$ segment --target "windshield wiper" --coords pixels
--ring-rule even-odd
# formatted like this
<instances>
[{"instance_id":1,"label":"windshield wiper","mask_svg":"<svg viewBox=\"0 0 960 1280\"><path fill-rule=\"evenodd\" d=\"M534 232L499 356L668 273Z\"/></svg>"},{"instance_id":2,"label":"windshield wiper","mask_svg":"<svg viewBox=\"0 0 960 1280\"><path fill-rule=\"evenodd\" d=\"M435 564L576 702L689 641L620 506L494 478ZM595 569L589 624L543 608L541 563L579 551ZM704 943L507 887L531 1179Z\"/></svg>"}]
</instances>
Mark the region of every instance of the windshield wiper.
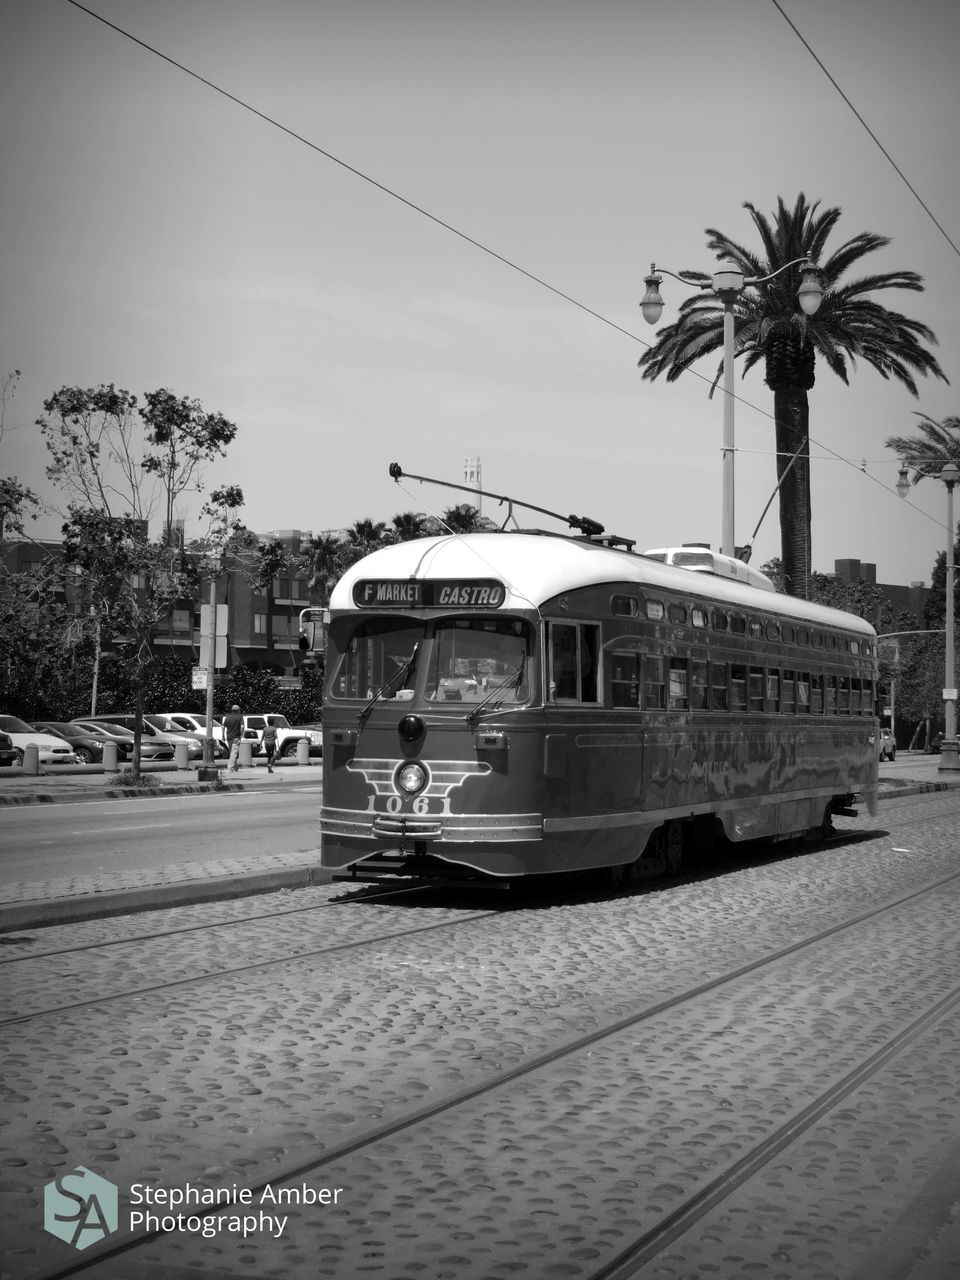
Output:
<instances>
[{"instance_id":1,"label":"windshield wiper","mask_svg":"<svg viewBox=\"0 0 960 1280\"><path fill-rule=\"evenodd\" d=\"M394 684L405 680L413 672L419 649L419 640L415 645L406 666L398 667L384 683L372 696L358 713L357 718L358 723L362 723L370 711L375 702L385 695Z\"/></svg>"},{"instance_id":2,"label":"windshield wiper","mask_svg":"<svg viewBox=\"0 0 960 1280\"><path fill-rule=\"evenodd\" d=\"M487 696L468 713L466 720L468 726L472 726L494 697L512 685L518 692L524 677L526 662L526 653L524 652L521 656L518 666L510 671L501 682L488 692ZM500 706L498 701L494 706Z\"/></svg>"}]
</instances>

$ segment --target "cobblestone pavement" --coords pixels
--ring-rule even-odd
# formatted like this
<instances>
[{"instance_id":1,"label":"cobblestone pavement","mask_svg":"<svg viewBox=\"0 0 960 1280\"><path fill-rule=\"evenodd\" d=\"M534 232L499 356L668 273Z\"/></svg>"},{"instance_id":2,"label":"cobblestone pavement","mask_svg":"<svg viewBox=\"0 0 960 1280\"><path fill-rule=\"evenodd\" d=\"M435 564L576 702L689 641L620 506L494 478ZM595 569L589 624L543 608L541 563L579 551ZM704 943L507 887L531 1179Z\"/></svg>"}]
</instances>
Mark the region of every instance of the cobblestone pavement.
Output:
<instances>
[{"instance_id":1,"label":"cobblestone pavement","mask_svg":"<svg viewBox=\"0 0 960 1280\"><path fill-rule=\"evenodd\" d=\"M76 1010L6 1029L3 1211L21 1243L7 1274L17 1278L64 1256L64 1246L38 1230L42 1184L81 1164L122 1186L252 1183L466 1084L491 1082L563 1042L956 871L957 804L950 794L898 806L895 818L849 822L865 838L607 901L559 901L470 921L449 906L439 928L174 990ZM946 889L778 963L758 983L743 978L698 1001L683 1017L669 1012L360 1155L293 1181L344 1189L336 1207L291 1209L287 1238L179 1235L157 1248L161 1276L171 1261L199 1263L202 1275L430 1278L588 1276L597 1263L770 1130L957 984L956 891ZM643 1276L847 1276L874 1259L889 1260L896 1221L926 1203L959 1138L956 1021L945 1021L855 1091L704 1221L677 1254L667 1248ZM262 960L275 939L284 947L342 935L334 916L357 920L357 932L419 927L438 907L357 903L278 924L262 919L230 933L236 963ZM209 940L185 933L181 940L118 953L114 968L156 980L210 963ZM63 957L12 983L15 998L57 1002L107 980L103 966L83 978L83 959ZM129 922L104 922L43 931L43 948L75 944L85 930L122 930ZM193 923L234 903L155 913L157 921ZM89 1272L114 1277L142 1274L131 1257ZM333 891L309 889L319 905Z\"/></svg>"}]
</instances>

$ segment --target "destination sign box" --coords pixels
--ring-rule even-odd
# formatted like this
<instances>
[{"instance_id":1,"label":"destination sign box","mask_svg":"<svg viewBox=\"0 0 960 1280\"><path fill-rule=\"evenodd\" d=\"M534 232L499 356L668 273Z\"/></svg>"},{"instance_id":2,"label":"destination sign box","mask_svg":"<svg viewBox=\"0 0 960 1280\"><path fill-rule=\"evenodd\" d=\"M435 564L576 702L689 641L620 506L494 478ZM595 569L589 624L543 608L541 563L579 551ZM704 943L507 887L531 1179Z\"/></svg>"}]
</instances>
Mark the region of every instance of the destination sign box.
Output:
<instances>
[{"instance_id":1,"label":"destination sign box","mask_svg":"<svg viewBox=\"0 0 960 1280\"><path fill-rule=\"evenodd\" d=\"M467 579L409 580L411 579L359 580L353 587L353 601L360 608L449 608L494 609L501 606L506 595L504 584L496 580Z\"/></svg>"}]
</instances>

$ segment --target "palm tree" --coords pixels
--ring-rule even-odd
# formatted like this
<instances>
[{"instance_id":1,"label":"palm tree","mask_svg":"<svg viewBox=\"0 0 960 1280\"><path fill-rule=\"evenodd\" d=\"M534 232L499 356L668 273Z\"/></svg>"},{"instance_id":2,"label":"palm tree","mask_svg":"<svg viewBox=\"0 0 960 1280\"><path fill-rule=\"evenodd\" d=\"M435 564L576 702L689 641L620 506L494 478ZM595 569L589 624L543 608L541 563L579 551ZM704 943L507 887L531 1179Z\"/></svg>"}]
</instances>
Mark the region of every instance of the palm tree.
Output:
<instances>
[{"instance_id":1,"label":"palm tree","mask_svg":"<svg viewBox=\"0 0 960 1280\"><path fill-rule=\"evenodd\" d=\"M358 520L345 530L346 540L344 547L344 556L343 571L362 558L385 545L388 541L386 523L368 518Z\"/></svg>"},{"instance_id":2,"label":"palm tree","mask_svg":"<svg viewBox=\"0 0 960 1280\"><path fill-rule=\"evenodd\" d=\"M940 422L920 412L919 435L909 437L893 436L885 440L885 447L892 449L898 454L905 467L913 469L912 483L916 484L925 476L939 476L943 466L950 462L960 466L960 416L947 416Z\"/></svg>"},{"instance_id":3,"label":"palm tree","mask_svg":"<svg viewBox=\"0 0 960 1280\"><path fill-rule=\"evenodd\" d=\"M392 518L392 536L399 542L416 540L427 535L427 518L424 514L416 512L404 512L395 514Z\"/></svg>"},{"instance_id":4,"label":"palm tree","mask_svg":"<svg viewBox=\"0 0 960 1280\"><path fill-rule=\"evenodd\" d=\"M455 534L459 534L485 530L493 528L493 524L490 520L483 516L478 508L468 503L463 503L449 508L444 511L441 520L441 532L449 532Z\"/></svg>"},{"instance_id":5,"label":"palm tree","mask_svg":"<svg viewBox=\"0 0 960 1280\"><path fill-rule=\"evenodd\" d=\"M312 538L306 546L302 548L297 567L308 576L308 585L310 592L318 595L322 604L327 604L333 587L342 575L345 567L344 557L345 545L342 538L334 534L323 533Z\"/></svg>"},{"instance_id":6,"label":"palm tree","mask_svg":"<svg viewBox=\"0 0 960 1280\"><path fill-rule=\"evenodd\" d=\"M815 316L805 317L797 300L801 269L796 265L774 279L741 292L735 304L736 355L744 357L744 374L763 358L767 385L773 390L784 586L787 593L807 597L811 568L808 392L813 385L817 355L844 383L859 357L887 379L894 378L918 395L913 373L946 378L934 356L922 343L936 343L935 335L923 324L884 307L870 295L884 289L924 290L920 276L910 271L880 272L841 284L841 278L858 260L890 243L886 237L861 232L824 258L826 241L842 213L838 207L821 211L801 193L790 210L781 197L772 222L749 202L745 204L762 242L760 255L736 243L719 230L707 228L708 246L720 260L733 260L748 277L766 277L796 259L807 259L819 265L825 293ZM652 380L663 374L673 382L704 354L723 349L723 304L714 294L685 299L676 322L658 330L657 341L638 362L645 378ZM702 272L684 272L694 282L710 281Z\"/></svg>"}]
</instances>

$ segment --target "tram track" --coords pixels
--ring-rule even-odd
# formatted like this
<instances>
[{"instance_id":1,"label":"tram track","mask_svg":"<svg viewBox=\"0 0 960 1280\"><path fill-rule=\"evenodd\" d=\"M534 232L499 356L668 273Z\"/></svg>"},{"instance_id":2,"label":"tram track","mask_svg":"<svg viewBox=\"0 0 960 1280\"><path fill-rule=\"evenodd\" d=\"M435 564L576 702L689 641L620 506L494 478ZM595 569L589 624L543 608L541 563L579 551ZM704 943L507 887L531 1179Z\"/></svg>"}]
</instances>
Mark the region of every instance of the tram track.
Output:
<instances>
[{"instance_id":1,"label":"tram track","mask_svg":"<svg viewBox=\"0 0 960 1280\"><path fill-rule=\"evenodd\" d=\"M523 1064L444 1095L384 1121L371 1123L357 1134L283 1166L271 1161L260 1170L251 1169L243 1184L255 1196L266 1187L316 1177L333 1166L369 1153L379 1144L414 1131L475 1102L536 1076L665 1014L677 1012L724 987L755 976L787 960L958 882L960 872L951 872L747 962L529 1058ZM662 1216L655 1226L639 1234L599 1266L581 1273L590 1280L628 1280L778 1154L814 1126L828 1112L960 1005L960 988L956 986L891 1035L805 1105L797 1109L718 1174ZM59 1280L163 1239L164 1232L140 1230L86 1250L83 1257L35 1274L32 1280ZM120 1275L108 1267L103 1275Z\"/></svg>"},{"instance_id":2,"label":"tram track","mask_svg":"<svg viewBox=\"0 0 960 1280\"><path fill-rule=\"evenodd\" d=\"M327 958L366 947L372 947L498 917L502 914L502 906L497 910L475 912L411 929L399 929L314 948L306 948L237 965L225 965L165 982L126 988L84 1000L77 1000L0 1018L0 1029L79 1009L118 1003L126 999L156 995L206 983L278 968L288 964L319 957ZM429 886L415 885L382 890L364 889L349 897L338 896L307 906L253 914L231 919L188 924L171 928L24 954L0 957L0 967L77 956L121 946L132 947L190 934L236 929L297 916L314 915L327 909L384 903L388 905L396 900L427 899L438 891ZM825 849L832 844L851 846L876 837L876 832L865 832L849 829L807 852ZM678 885L691 878L703 882L715 873L701 869L669 883ZM884 824L889 830L910 828L915 824L909 820ZM624 889L608 895L613 898L624 897ZM732 868L751 865L752 859L748 859ZM628 896L637 891L634 885L626 890Z\"/></svg>"},{"instance_id":3,"label":"tram track","mask_svg":"<svg viewBox=\"0 0 960 1280\"><path fill-rule=\"evenodd\" d=\"M381 946L386 943L478 922L500 914L492 910L406 929L378 934L328 946L300 950L294 953L222 968L152 985L125 989L85 1000L73 1000L69 1004L53 1006L21 1014L0 1018L0 1028L32 1022L42 1018L98 1006L110 1005L134 998L160 994L206 983L264 971L318 957L329 957L367 947Z\"/></svg>"},{"instance_id":4,"label":"tram track","mask_svg":"<svg viewBox=\"0 0 960 1280\"><path fill-rule=\"evenodd\" d=\"M384 901L430 891L422 886L411 886L383 892L365 892L349 897L334 897L319 903L276 911L261 912L237 917L232 919L207 921L148 932L139 932L115 938L97 940L68 947L51 948L40 951L31 950L22 954L0 955L0 967L40 959L70 955L124 945L131 945L164 938L172 938L192 933L205 932L311 913L329 908ZM12 943L22 945L21 939L15 938Z\"/></svg>"}]
</instances>

